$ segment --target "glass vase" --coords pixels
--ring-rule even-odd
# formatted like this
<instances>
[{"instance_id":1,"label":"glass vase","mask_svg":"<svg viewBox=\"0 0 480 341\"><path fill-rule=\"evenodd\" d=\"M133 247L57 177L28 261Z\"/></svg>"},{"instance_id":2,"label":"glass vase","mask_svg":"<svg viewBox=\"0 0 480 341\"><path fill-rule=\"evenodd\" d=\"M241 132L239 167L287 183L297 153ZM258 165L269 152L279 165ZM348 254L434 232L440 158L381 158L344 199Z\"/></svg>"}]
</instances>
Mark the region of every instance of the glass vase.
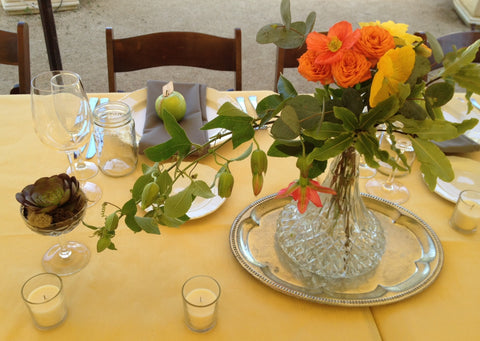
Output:
<instances>
[{"instance_id":1,"label":"glass vase","mask_svg":"<svg viewBox=\"0 0 480 341\"><path fill-rule=\"evenodd\" d=\"M322 185L336 190L336 195L326 194L321 193L323 207L317 207L310 203L306 211L302 214L298 211L296 201L292 201L284 207L277 221L276 240L281 259L286 257L290 266L304 277L311 275L325 279L352 279L369 273L378 266L385 249L385 239L382 227L377 219L365 206L360 195L359 186L359 155L354 148L349 148L332 160L327 171L327 175Z\"/></svg>"}]
</instances>

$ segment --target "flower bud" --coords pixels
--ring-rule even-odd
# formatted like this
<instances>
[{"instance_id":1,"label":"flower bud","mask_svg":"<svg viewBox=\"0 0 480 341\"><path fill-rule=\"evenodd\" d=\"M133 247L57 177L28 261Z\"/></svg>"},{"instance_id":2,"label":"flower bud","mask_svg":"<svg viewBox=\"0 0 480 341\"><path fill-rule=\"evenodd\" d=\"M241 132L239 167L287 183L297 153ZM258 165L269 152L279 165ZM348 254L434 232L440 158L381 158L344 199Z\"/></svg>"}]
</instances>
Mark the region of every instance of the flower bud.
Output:
<instances>
[{"instance_id":1,"label":"flower bud","mask_svg":"<svg viewBox=\"0 0 480 341\"><path fill-rule=\"evenodd\" d=\"M263 186L263 175L259 173L257 174L253 174L252 183L254 195L258 195L261 191Z\"/></svg>"},{"instance_id":2,"label":"flower bud","mask_svg":"<svg viewBox=\"0 0 480 341\"><path fill-rule=\"evenodd\" d=\"M423 44L420 44L416 49L417 52L422 56L428 58L432 55L432 51L427 45Z\"/></svg>"},{"instance_id":3,"label":"flower bud","mask_svg":"<svg viewBox=\"0 0 480 341\"><path fill-rule=\"evenodd\" d=\"M252 174L258 174L265 173L267 169L268 164L267 157L264 151L259 149L256 150L251 153L251 166Z\"/></svg>"},{"instance_id":4,"label":"flower bud","mask_svg":"<svg viewBox=\"0 0 480 341\"><path fill-rule=\"evenodd\" d=\"M219 178L218 189L218 194L220 197L225 198L230 197L233 188L234 180L233 175L228 171L226 171L221 174Z\"/></svg>"},{"instance_id":5,"label":"flower bud","mask_svg":"<svg viewBox=\"0 0 480 341\"><path fill-rule=\"evenodd\" d=\"M154 201L159 192L159 185L154 182L152 182L147 184L144 188L142 193L141 208L145 209L151 205Z\"/></svg>"}]
</instances>

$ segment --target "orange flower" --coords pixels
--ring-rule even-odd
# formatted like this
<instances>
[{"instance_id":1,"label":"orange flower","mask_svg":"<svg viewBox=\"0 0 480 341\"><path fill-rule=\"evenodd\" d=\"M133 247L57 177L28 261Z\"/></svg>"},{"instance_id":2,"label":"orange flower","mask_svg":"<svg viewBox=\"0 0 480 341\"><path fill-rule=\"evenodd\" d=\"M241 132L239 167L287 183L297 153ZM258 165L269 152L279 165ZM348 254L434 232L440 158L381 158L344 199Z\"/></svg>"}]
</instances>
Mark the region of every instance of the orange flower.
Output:
<instances>
[{"instance_id":1,"label":"orange flower","mask_svg":"<svg viewBox=\"0 0 480 341\"><path fill-rule=\"evenodd\" d=\"M314 51L308 50L297 60L299 61L298 72L305 78L309 81L316 82L320 82L324 85L333 83L333 78L331 72L331 66L327 64L318 65L314 63L317 55Z\"/></svg>"},{"instance_id":2,"label":"orange flower","mask_svg":"<svg viewBox=\"0 0 480 341\"><path fill-rule=\"evenodd\" d=\"M332 64L341 59L343 53L347 50L352 48L360 37L360 30L352 31L352 25L346 21L342 21L332 26L327 35L316 32L312 32L306 37L307 48L316 52L317 56L315 62L318 64Z\"/></svg>"},{"instance_id":3,"label":"orange flower","mask_svg":"<svg viewBox=\"0 0 480 341\"><path fill-rule=\"evenodd\" d=\"M342 87L346 88L355 86L355 85L371 78L370 63L365 56L359 53L352 50L346 50L343 54L342 59L338 62L332 65L332 73L337 84Z\"/></svg>"},{"instance_id":4,"label":"orange flower","mask_svg":"<svg viewBox=\"0 0 480 341\"><path fill-rule=\"evenodd\" d=\"M292 196L295 201L297 201L297 207L300 213L304 214L310 201L318 207L322 207L321 199L320 198L318 192L326 193L335 195L336 193L333 189L326 187L320 185L317 181L309 179L306 185L302 187L301 183L304 183L306 179L303 181L294 181L289 184L289 186L279 191L276 197L279 198L284 198L288 196Z\"/></svg>"},{"instance_id":5,"label":"orange flower","mask_svg":"<svg viewBox=\"0 0 480 341\"><path fill-rule=\"evenodd\" d=\"M385 29L379 26L365 26L360 30L361 34L360 38L355 45L355 49L359 52L365 55L372 65L373 68L380 58L389 50L395 48L395 44L393 36Z\"/></svg>"}]
</instances>

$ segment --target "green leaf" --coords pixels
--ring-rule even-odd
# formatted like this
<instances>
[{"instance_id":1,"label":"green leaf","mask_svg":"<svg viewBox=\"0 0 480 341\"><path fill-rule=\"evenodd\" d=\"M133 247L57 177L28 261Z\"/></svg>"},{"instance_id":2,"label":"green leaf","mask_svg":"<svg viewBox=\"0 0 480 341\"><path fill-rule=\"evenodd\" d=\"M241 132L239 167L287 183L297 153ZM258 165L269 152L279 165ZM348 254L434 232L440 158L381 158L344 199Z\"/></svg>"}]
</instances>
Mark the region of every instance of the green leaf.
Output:
<instances>
[{"instance_id":1,"label":"green leaf","mask_svg":"<svg viewBox=\"0 0 480 341\"><path fill-rule=\"evenodd\" d=\"M411 119L420 120L424 120L428 115L425 109L413 100L407 100L404 104L399 110L399 113L405 117Z\"/></svg>"},{"instance_id":2,"label":"green leaf","mask_svg":"<svg viewBox=\"0 0 480 341\"><path fill-rule=\"evenodd\" d=\"M171 191L173 183L173 182L172 178L167 170L165 170L158 175L156 179L156 182L159 187L159 193L162 195L168 195Z\"/></svg>"},{"instance_id":3,"label":"green leaf","mask_svg":"<svg viewBox=\"0 0 480 341\"><path fill-rule=\"evenodd\" d=\"M466 89L471 92L476 92L474 93L480 94L480 63L473 63L465 66L460 69L456 74L452 75L453 80L461 87Z\"/></svg>"},{"instance_id":4,"label":"green leaf","mask_svg":"<svg viewBox=\"0 0 480 341\"><path fill-rule=\"evenodd\" d=\"M448 103L452 98L454 94L455 89L451 84L444 82L438 82L440 83L435 83L431 85L426 89L425 94L425 99L433 108L442 106Z\"/></svg>"},{"instance_id":5,"label":"green leaf","mask_svg":"<svg viewBox=\"0 0 480 341\"><path fill-rule=\"evenodd\" d=\"M288 0L282 0L280 10L283 24L285 25L286 29L289 29L290 27L291 22L291 18L290 1Z\"/></svg>"},{"instance_id":6,"label":"green leaf","mask_svg":"<svg viewBox=\"0 0 480 341\"><path fill-rule=\"evenodd\" d=\"M283 30L280 35L280 39L274 42L278 47L286 49L291 49L300 47L304 43L305 39L306 25L304 22L298 21L290 24L289 29Z\"/></svg>"},{"instance_id":7,"label":"green leaf","mask_svg":"<svg viewBox=\"0 0 480 341\"><path fill-rule=\"evenodd\" d=\"M402 122L404 126L403 126L402 130L407 133L418 136L423 139L428 140L443 141L457 137L459 134L457 128L451 123L447 121L441 120L412 120L398 117L398 121Z\"/></svg>"},{"instance_id":8,"label":"green leaf","mask_svg":"<svg viewBox=\"0 0 480 341\"><path fill-rule=\"evenodd\" d=\"M136 201L140 201L143 191L144 187L149 183L153 181L153 179L151 175L141 175L136 181L133 187L132 192L132 198Z\"/></svg>"},{"instance_id":9,"label":"green leaf","mask_svg":"<svg viewBox=\"0 0 480 341\"><path fill-rule=\"evenodd\" d=\"M302 145L301 141L297 140L289 141L281 141L275 140L273 144L270 147L267 153L268 156L279 157L300 156L302 152Z\"/></svg>"},{"instance_id":10,"label":"green leaf","mask_svg":"<svg viewBox=\"0 0 480 341\"><path fill-rule=\"evenodd\" d=\"M357 116L351 111L349 109L342 107L334 107L334 111L335 117L336 117L341 120L342 120L344 128L349 131L354 131L359 128L359 124Z\"/></svg>"},{"instance_id":11,"label":"green leaf","mask_svg":"<svg viewBox=\"0 0 480 341\"><path fill-rule=\"evenodd\" d=\"M126 215L135 215L137 211L137 207L136 202L134 199L130 199L124 204L121 210L121 214Z\"/></svg>"},{"instance_id":12,"label":"green leaf","mask_svg":"<svg viewBox=\"0 0 480 341\"><path fill-rule=\"evenodd\" d=\"M273 43L280 39L282 34L282 32L284 29L283 25L279 23L275 23L277 24L269 24L264 26L258 31L256 35L256 39L257 43L262 44L266 44Z\"/></svg>"},{"instance_id":13,"label":"green leaf","mask_svg":"<svg viewBox=\"0 0 480 341\"><path fill-rule=\"evenodd\" d=\"M355 88L348 88L344 90L341 100L342 100L342 107L344 107L348 109L354 113L358 117L362 113L365 106L361 95L359 91L354 89Z\"/></svg>"},{"instance_id":14,"label":"green leaf","mask_svg":"<svg viewBox=\"0 0 480 341\"><path fill-rule=\"evenodd\" d=\"M473 119L468 119L463 121L460 123L452 123L456 128L459 135L463 134L467 131L476 127L479 121L475 118L471 118Z\"/></svg>"},{"instance_id":15,"label":"green leaf","mask_svg":"<svg viewBox=\"0 0 480 341\"><path fill-rule=\"evenodd\" d=\"M276 115L280 112L283 107L283 101L281 95L275 94L266 97L259 102L256 109L258 117L261 118L261 126L269 121Z\"/></svg>"},{"instance_id":16,"label":"green leaf","mask_svg":"<svg viewBox=\"0 0 480 341\"><path fill-rule=\"evenodd\" d=\"M439 178L447 182L454 180L454 173L449 161L443 152L434 144L425 139L417 138L411 138L412 144L414 148L417 159L422 163L420 169L424 175L424 179L428 187L431 191L435 190L437 178Z\"/></svg>"},{"instance_id":17,"label":"green leaf","mask_svg":"<svg viewBox=\"0 0 480 341\"><path fill-rule=\"evenodd\" d=\"M315 97L308 95L299 95L294 98L288 99L288 105L294 108L297 117L301 127L304 129L312 129L318 126L318 124L321 120L323 115L323 105Z\"/></svg>"},{"instance_id":18,"label":"green leaf","mask_svg":"<svg viewBox=\"0 0 480 341\"><path fill-rule=\"evenodd\" d=\"M147 217L141 217L135 216L134 218L136 223L141 227L141 229L147 233L154 234L160 234L160 231L157 224L153 218Z\"/></svg>"},{"instance_id":19,"label":"green leaf","mask_svg":"<svg viewBox=\"0 0 480 341\"><path fill-rule=\"evenodd\" d=\"M161 216L157 218L159 223L160 224L165 226L174 227L178 227L185 223L185 222L189 220L189 218L188 216L184 216L177 218L175 218L169 217L165 215L161 215Z\"/></svg>"},{"instance_id":20,"label":"green leaf","mask_svg":"<svg viewBox=\"0 0 480 341\"><path fill-rule=\"evenodd\" d=\"M392 96L387 99L379 103L376 107L372 109L367 113L360 115L360 128L367 130L377 124L385 121L392 116L398 111L399 107L399 102L397 96Z\"/></svg>"},{"instance_id":21,"label":"green leaf","mask_svg":"<svg viewBox=\"0 0 480 341\"><path fill-rule=\"evenodd\" d=\"M327 122L323 122L319 128L312 131L313 130L308 130L304 131L304 134L318 140L324 140L332 138L346 132L346 131L343 125L338 123Z\"/></svg>"},{"instance_id":22,"label":"green leaf","mask_svg":"<svg viewBox=\"0 0 480 341\"><path fill-rule=\"evenodd\" d=\"M444 70L441 74L442 77L445 78L456 73L463 67L473 62L475 58L479 48L480 44L480 39L472 44L466 48L461 48L456 51L452 51L455 53L457 58L452 62L443 61L444 66Z\"/></svg>"},{"instance_id":23,"label":"green leaf","mask_svg":"<svg viewBox=\"0 0 480 341\"><path fill-rule=\"evenodd\" d=\"M189 186L176 194L169 197L165 200L164 207L164 211L166 215L170 217L177 218L182 216L186 214L190 208L193 201L192 196L192 187L190 184Z\"/></svg>"},{"instance_id":24,"label":"green leaf","mask_svg":"<svg viewBox=\"0 0 480 341\"><path fill-rule=\"evenodd\" d=\"M312 12L309 13L305 22L306 26L306 32L304 33L310 33L313 29L315 24L316 18L316 13L312 11Z\"/></svg>"},{"instance_id":25,"label":"green leaf","mask_svg":"<svg viewBox=\"0 0 480 341\"><path fill-rule=\"evenodd\" d=\"M139 232L142 230L140 226L138 224L135 219L135 215L128 215L126 216L125 217L125 222L128 228L134 232Z\"/></svg>"},{"instance_id":26,"label":"green leaf","mask_svg":"<svg viewBox=\"0 0 480 341\"><path fill-rule=\"evenodd\" d=\"M105 229L108 231L114 231L118 226L119 221L119 217L117 216L116 212L114 212L107 216L105 220Z\"/></svg>"},{"instance_id":27,"label":"green leaf","mask_svg":"<svg viewBox=\"0 0 480 341\"><path fill-rule=\"evenodd\" d=\"M158 162L164 161L178 153L179 157L184 157L189 153L192 147L192 144L182 127L177 122L173 115L165 111L162 116L164 124L166 130L172 138L164 143L154 146L145 149L144 153L150 160Z\"/></svg>"},{"instance_id":28,"label":"green leaf","mask_svg":"<svg viewBox=\"0 0 480 341\"><path fill-rule=\"evenodd\" d=\"M280 119L276 120L272 126L271 133L276 139L289 140L296 138L300 132L300 125L295 111L292 107L288 106L283 109L281 114Z\"/></svg>"},{"instance_id":29,"label":"green leaf","mask_svg":"<svg viewBox=\"0 0 480 341\"><path fill-rule=\"evenodd\" d=\"M432 50L432 53L434 57L434 59L437 63L441 63L444 57L443 49L442 48L435 36L428 32L426 32L427 38L427 40Z\"/></svg>"},{"instance_id":30,"label":"green leaf","mask_svg":"<svg viewBox=\"0 0 480 341\"><path fill-rule=\"evenodd\" d=\"M282 75L280 75L279 79L277 84L278 92L284 100L289 98L293 98L297 96L298 94L292 83L286 78Z\"/></svg>"},{"instance_id":31,"label":"green leaf","mask_svg":"<svg viewBox=\"0 0 480 341\"><path fill-rule=\"evenodd\" d=\"M232 132L232 141L234 149L235 148L254 137L254 129L252 125L253 118L237 108L231 102L227 102L221 106L217 112L218 116L204 125L201 129L205 130L217 128L223 128Z\"/></svg>"},{"instance_id":32,"label":"green leaf","mask_svg":"<svg viewBox=\"0 0 480 341\"><path fill-rule=\"evenodd\" d=\"M361 154L363 154L366 162L370 167L376 168L380 166L374 157L379 153L379 143L378 139L371 135L365 132L361 132L357 137L355 144L355 149Z\"/></svg>"},{"instance_id":33,"label":"green leaf","mask_svg":"<svg viewBox=\"0 0 480 341\"><path fill-rule=\"evenodd\" d=\"M97 241L97 251L98 253L103 251L110 246L111 242L110 238L106 236L102 237Z\"/></svg>"},{"instance_id":34,"label":"green leaf","mask_svg":"<svg viewBox=\"0 0 480 341\"><path fill-rule=\"evenodd\" d=\"M201 180L197 180L192 183L192 194L195 196L206 198L211 198L215 196L213 192L211 190L209 186L205 181Z\"/></svg>"},{"instance_id":35,"label":"green leaf","mask_svg":"<svg viewBox=\"0 0 480 341\"><path fill-rule=\"evenodd\" d=\"M340 135L333 139L327 140L322 147L316 148L307 156L307 161L311 162L314 160L319 160L324 161L329 159L339 154L347 148L353 144L354 140L354 136L350 133L345 133Z\"/></svg>"}]
</instances>

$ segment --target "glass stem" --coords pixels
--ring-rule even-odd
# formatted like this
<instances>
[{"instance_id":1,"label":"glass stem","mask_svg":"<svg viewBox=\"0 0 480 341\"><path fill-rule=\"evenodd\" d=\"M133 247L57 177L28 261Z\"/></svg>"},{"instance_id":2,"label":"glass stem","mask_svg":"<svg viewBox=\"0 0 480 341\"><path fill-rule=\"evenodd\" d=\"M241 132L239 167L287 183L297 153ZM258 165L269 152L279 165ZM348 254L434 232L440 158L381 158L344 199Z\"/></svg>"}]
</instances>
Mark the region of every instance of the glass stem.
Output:
<instances>
[{"instance_id":1,"label":"glass stem","mask_svg":"<svg viewBox=\"0 0 480 341\"><path fill-rule=\"evenodd\" d=\"M64 260L69 260L67 259L71 256L72 252L67 246L68 242L66 242L64 237L61 233L58 237L58 242L60 246L60 250L58 254L60 258L61 258Z\"/></svg>"},{"instance_id":2,"label":"glass stem","mask_svg":"<svg viewBox=\"0 0 480 341\"><path fill-rule=\"evenodd\" d=\"M75 166L75 161L74 152L72 151L68 151L66 152L72 174L78 180L77 174Z\"/></svg>"}]
</instances>

